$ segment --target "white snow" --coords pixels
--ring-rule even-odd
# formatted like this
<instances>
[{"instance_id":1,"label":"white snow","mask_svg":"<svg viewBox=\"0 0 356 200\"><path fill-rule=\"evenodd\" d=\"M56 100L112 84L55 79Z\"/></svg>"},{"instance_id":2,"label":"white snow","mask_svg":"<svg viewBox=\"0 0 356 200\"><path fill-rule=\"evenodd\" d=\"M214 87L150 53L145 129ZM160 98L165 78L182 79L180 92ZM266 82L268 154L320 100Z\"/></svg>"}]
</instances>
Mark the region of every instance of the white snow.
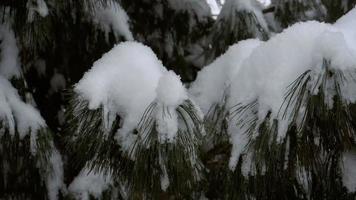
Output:
<instances>
[{"instance_id":1,"label":"white snow","mask_svg":"<svg viewBox=\"0 0 356 200\"><path fill-rule=\"evenodd\" d=\"M20 65L19 56L18 58L19 51L16 43L16 39L13 31L6 25L2 24L0 27L0 74L6 78L8 79L15 78L19 78L20 74Z\"/></svg>"},{"instance_id":2,"label":"white snow","mask_svg":"<svg viewBox=\"0 0 356 200\"><path fill-rule=\"evenodd\" d=\"M48 14L49 13L47 5L45 1L45 0L31 0L27 2L28 15L27 19L29 22L33 22L35 13L36 12L42 17L46 17Z\"/></svg>"},{"instance_id":3,"label":"white snow","mask_svg":"<svg viewBox=\"0 0 356 200\"><path fill-rule=\"evenodd\" d=\"M64 194L66 193L66 188L63 181L63 164L61 156L52 143L52 145L53 149L49 159L49 168L47 173L46 184L48 192L48 196L49 200L57 200L58 198L58 194L61 189Z\"/></svg>"},{"instance_id":4,"label":"white snow","mask_svg":"<svg viewBox=\"0 0 356 200\"><path fill-rule=\"evenodd\" d=\"M172 71L166 71L162 76L159 81L158 87L156 89L157 97L156 97L158 102L163 104L164 106L175 107L176 107L183 103L183 101L187 99L187 95L186 90L181 81L179 76L178 76Z\"/></svg>"},{"instance_id":5,"label":"white snow","mask_svg":"<svg viewBox=\"0 0 356 200\"><path fill-rule=\"evenodd\" d=\"M96 109L102 106L104 111L103 117L109 120L113 116L118 115L122 117L123 123L116 136L119 143L124 147L129 147L132 140L127 138L134 136L129 134L139 123L144 112L149 105L155 101L158 105L154 115L158 124L156 128L160 134L162 141L171 140L175 137L178 129L177 115L175 110L178 105L188 98L186 91L178 76L171 71L167 71L150 48L139 43L135 42L126 42L116 46L99 60L95 62L91 70L89 70L75 87L75 91L85 100L89 102L89 109ZM107 127L110 128L110 122Z\"/></svg>"},{"instance_id":6,"label":"white snow","mask_svg":"<svg viewBox=\"0 0 356 200\"><path fill-rule=\"evenodd\" d=\"M221 5L218 4L216 0L207 0L208 5L209 4L211 11L213 15L213 16L217 16L220 12L221 8Z\"/></svg>"},{"instance_id":7,"label":"white snow","mask_svg":"<svg viewBox=\"0 0 356 200\"><path fill-rule=\"evenodd\" d=\"M111 1L113 2L108 3L108 5L104 5L100 2L95 2L95 7L93 12L89 9L88 13L89 12L94 23L98 25L106 34L106 38L108 41L108 35L112 30L117 40L118 38L119 40L119 36L123 36L125 39L129 41L134 40L128 24L129 18L125 11L122 8L117 2Z\"/></svg>"},{"instance_id":8,"label":"white snow","mask_svg":"<svg viewBox=\"0 0 356 200\"><path fill-rule=\"evenodd\" d=\"M111 177L111 174L105 174L101 172L96 173L92 171L90 171L86 168L85 167L69 186L68 190L72 194L73 194L76 199L81 200L90 200L90 196L92 196L97 199L100 199L102 193L106 190L108 190L113 183L113 181Z\"/></svg>"},{"instance_id":9,"label":"white snow","mask_svg":"<svg viewBox=\"0 0 356 200\"><path fill-rule=\"evenodd\" d=\"M89 103L88 108L94 110L102 106L104 121L108 122L105 128L110 129L112 121L117 114L123 119L122 127L117 131L116 136L117 141L124 149L128 150L133 141L136 136L130 133L138 126L145 111L153 103L155 103L155 108L149 117L153 117L156 123L156 129L159 134L159 138L160 142L174 142L179 128L179 121L176 108L189 98L187 92L179 77L172 71L167 71L150 48L139 43L135 42L124 42L116 46L99 60L95 62L93 66L75 86L75 92L85 101Z\"/></svg>"},{"instance_id":10,"label":"white snow","mask_svg":"<svg viewBox=\"0 0 356 200\"><path fill-rule=\"evenodd\" d=\"M346 41L347 41L347 43L352 50L356 52L356 29L352 27L356 27L356 8L354 8L336 22L334 26L342 30L343 33Z\"/></svg>"},{"instance_id":11,"label":"white snow","mask_svg":"<svg viewBox=\"0 0 356 200\"><path fill-rule=\"evenodd\" d=\"M162 76L159 81L158 87L156 89L157 96L155 101L158 103L158 107L156 113L157 130L160 135L160 141L162 142L169 141L173 141L177 133L178 129L178 117L175 110L178 106L188 99L187 93L185 88L180 80L180 77L176 75L173 71L166 71Z\"/></svg>"},{"instance_id":12,"label":"white snow","mask_svg":"<svg viewBox=\"0 0 356 200\"><path fill-rule=\"evenodd\" d=\"M240 115L233 118L229 124L229 131L233 148L229 168L234 169L239 157L243 153L248 142L246 133L248 126L243 123L256 120L257 127L265 118L268 112L271 111L271 119L279 120L278 129L279 140L284 138L291 120L291 110L287 110L286 118L279 112L284 101L288 86L304 72L311 70L311 83L318 84L317 78L325 69L323 64L325 60L330 61L330 70L343 70L348 77L349 71L356 70L356 54L354 50L355 43L350 42L356 40L354 27L356 22L355 9L341 19L334 25L313 21L302 23L298 23L288 28L281 33L276 35L266 42L246 41L230 48L228 52L220 57L209 66L205 67L199 74L189 91L206 115L211 106L222 101L224 95L229 96L227 107L232 108L237 105L247 105L257 100L256 106ZM351 81L340 87L344 101L355 102L356 98L356 92L351 92L356 85ZM334 92L331 84L327 86L328 93L325 104L332 105L332 96ZM313 84L309 84L308 89L314 93L319 92L311 88ZM225 5L232 4L241 2L229 0ZM244 2L244 9L249 8L248 2ZM301 123L301 119L297 119L297 123ZM286 108L284 103L282 110ZM258 133L257 128L254 132Z\"/></svg>"},{"instance_id":13,"label":"white snow","mask_svg":"<svg viewBox=\"0 0 356 200\"><path fill-rule=\"evenodd\" d=\"M39 113L32 105L24 103L19 96L16 90L12 86L9 81L4 78L0 76L0 120L4 123L6 128L8 128L10 135L14 135L16 129L18 132L21 140L23 138L28 134L30 134L31 140L31 151L34 155L36 152L36 137L37 131L41 128L46 127L45 122Z\"/></svg>"},{"instance_id":14,"label":"white snow","mask_svg":"<svg viewBox=\"0 0 356 200\"><path fill-rule=\"evenodd\" d=\"M205 67L199 72L197 77L190 87L189 92L193 98L198 104L205 115L213 105L218 103L222 101L226 92L228 92L228 89L231 83L231 80L239 70L243 61L248 57L255 48L259 46L262 42L256 39L248 39L250 40L241 41L236 44L231 46L227 51L227 52L218 58L212 63Z\"/></svg>"},{"instance_id":15,"label":"white snow","mask_svg":"<svg viewBox=\"0 0 356 200\"><path fill-rule=\"evenodd\" d=\"M250 57L244 61L240 71L234 79L232 85L231 90L230 107L240 103L245 105L257 99L258 101L258 123L263 121L268 111L271 111L271 119L279 119L279 137L284 138L286 132L290 121L290 110L285 119L278 114L280 108L283 103L285 94L290 83L307 70L312 70L314 75L311 80L316 83L317 75L323 70L323 59L331 60L332 68L343 70L348 69L354 69L356 65L355 57L346 43L342 32L331 25L317 22L306 22L297 24L287 29L274 37L254 50ZM231 131L233 140L234 148L232 155L237 159L235 156L239 156L247 142L246 137L243 133L245 128L241 124L240 128L232 127ZM249 115L243 118L249 119Z\"/></svg>"},{"instance_id":16,"label":"white snow","mask_svg":"<svg viewBox=\"0 0 356 200\"><path fill-rule=\"evenodd\" d=\"M124 42L116 46L110 51L102 56L103 57L95 62L93 66L75 86L75 91L89 102L89 109L96 109L101 106L111 114L117 114L124 118L123 125L116 137L125 136L135 128L145 110L156 97L155 91L161 76L166 71L162 64L150 48L139 43L133 42Z\"/></svg>"},{"instance_id":17,"label":"white snow","mask_svg":"<svg viewBox=\"0 0 356 200\"><path fill-rule=\"evenodd\" d=\"M355 152L347 152L349 153L345 153L344 152L342 165L343 169L343 182L346 187L349 191L350 192L355 192L356 190L356 156Z\"/></svg>"}]
</instances>

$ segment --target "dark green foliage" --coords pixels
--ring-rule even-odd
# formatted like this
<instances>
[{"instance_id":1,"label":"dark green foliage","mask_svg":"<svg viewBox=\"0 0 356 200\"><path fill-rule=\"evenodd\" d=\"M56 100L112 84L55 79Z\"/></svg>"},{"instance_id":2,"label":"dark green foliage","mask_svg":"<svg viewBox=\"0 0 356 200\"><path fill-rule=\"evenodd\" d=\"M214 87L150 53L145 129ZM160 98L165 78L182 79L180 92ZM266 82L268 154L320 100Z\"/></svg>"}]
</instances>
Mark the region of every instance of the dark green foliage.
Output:
<instances>
[{"instance_id":1,"label":"dark green foliage","mask_svg":"<svg viewBox=\"0 0 356 200\"><path fill-rule=\"evenodd\" d=\"M188 198L196 185L202 178L203 165L200 162L198 155L199 146L202 139L202 122L198 115L193 104L188 100L176 109L179 120L185 124L185 128L178 131L176 141L172 142L164 141L159 141L159 135L156 128L153 115L156 111L156 104L154 103L148 108L143 116L141 121L137 128L137 138L130 152L122 152L114 137L119 127L120 121L120 117L118 116L109 130L104 122L103 107L96 110L89 110L87 102L75 94L70 105L72 106L68 112L69 127L68 132L72 134L68 135L69 152L74 154L75 164L80 165L75 167L81 169L86 163L91 169L105 171L113 173L114 180L118 182L123 181L128 181L130 198L146 198L155 199L164 193L161 189L161 181L162 174L166 173L169 178L170 187L168 189L167 194L173 195L177 198ZM134 161L129 159L134 157Z\"/></svg>"},{"instance_id":2,"label":"dark green foliage","mask_svg":"<svg viewBox=\"0 0 356 200\"><path fill-rule=\"evenodd\" d=\"M13 136L9 133L7 128L0 124L0 130L2 133L0 139L0 198L9 199L22 199L26 198L37 199L47 199L47 190L45 182L46 177L51 173L51 166L49 162L49 158L54 150L52 140L51 134L44 128L38 131L36 142L37 149L35 153L31 153L31 140L29 135L22 139L21 140L17 132Z\"/></svg>"},{"instance_id":3,"label":"dark green foliage","mask_svg":"<svg viewBox=\"0 0 356 200\"><path fill-rule=\"evenodd\" d=\"M103 107L96 110L92 110L88 109L88 103L75 94L70 103L70 107L67 113L68 127L67 131L68 133L67 139L68 153L72 155L75 161L71 165L76 169L81 169L86 163L91 168L112 172L117 178L123 175L125 171L131 168L130 160L122 154L120 146L117 143L114 137L119 127L121 117L117 116L109 130L103 118Z\"/></svg>"},{"instance_id":4,"label":"dark green foliage","mask_svg":"<svg viewBox=\"0 0 356 200\"><path fill-rule=\"evenodd\" d=\"M175 198L182 199L192 198L192 193L196 188L199 181L203 178L202 175L204 168L200 160L198 152L202 137L202 122L193 104L188 100L175 109L178 115L178 120L184 124L184 128L180 127L176 136L175 141L163 141L156 129L155 114L158 105L154 103L149 106L143 116L142 120L138 126L138 137L136 142L132 149L131 155L136 159L132 173L133 179L131 181L132 188L131 194L138 194L140 198L145 197L151 199L157 199L157 195L162 192L161 185L161 178L167 178L169 181L168 193L175 196ZM167 115L169 118L170 113L161 113Z\"/></svg>"},{"instance_id":5,"label":"dark green foliage","mask_svg":"<svg viewBox=\"0 0 356 200\"><path fill-rule=\"evenodd\" d=\"M192 45L197 45L203 48L207 48L207 44L202 41L208 34L213 23L210 13L204 13L206 17L201 17L196 13L185 10L177 10L171 7L167 0L152 0L148 1L136 0L121 0L122 6L128 14L132 23L132 30L137 40L151 47L166 67L173 70L182 77L183 81L188 82L193 81L197 72L203 65L194 63L186 57L192 56L191 49ZM198 56L200 55L192 55L199 57L195 59L205 59ZM193 0L191 4L195 4ZM200 8L199 12L203 12ZM204 56L203 54L199 56Z\"/></svg>"}]
</instances>

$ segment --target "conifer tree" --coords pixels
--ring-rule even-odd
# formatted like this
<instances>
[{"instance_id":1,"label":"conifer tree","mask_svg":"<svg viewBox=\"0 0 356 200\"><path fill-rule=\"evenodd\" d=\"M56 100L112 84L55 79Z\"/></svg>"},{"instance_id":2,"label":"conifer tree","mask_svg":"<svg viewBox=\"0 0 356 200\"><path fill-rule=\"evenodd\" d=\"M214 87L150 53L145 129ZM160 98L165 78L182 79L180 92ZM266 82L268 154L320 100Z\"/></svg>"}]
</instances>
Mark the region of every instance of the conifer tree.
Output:
<instances>
[{"instance_id":1,"label":"conifer tree","mask_svg":"<svg viewBox=\"0 0 356 200\"><path fill-rule=\"evenodd\" d=\"M26 82L22 75L21 65L17 43L11 24L9 23L0 25L1 56L0 59L0 141L0 167L1 171L0 176L0 197L6 199L23 199L27 198L36 199L57 199L61 189L65 192L63 180L63 166L62 159L58 151L54 145L53 136L42 117L35 107L35 104Z\"/></svg>"},{"instance_id":2,"label":"conifer tree","mask_svg":"<svg viewBox=\"0 0 356 200\"><path fill-rule=\"evenodd\" d=\"M333 1L328 0L324 0L322 1L326 8L328 13L327 20L331 22L335 22L338 19L343 15L355 7L356 3L356 1L352 0Z\"/></svg>"},{"instance_id":3,"label":"conifer tree","mask_svg":"<svg viewBox=\"0 0 356 200\"><path fill-rule=\"evenodd\" d=\"M262 8L259 2L252 0L227 0L222 8L221 12L218 17L212 29L211 40L211 49L208 56L208 62L210 62L214 59L222 54L227 50L229 46L242 40L253 38L258 38L261 40L267 40L269 37L269 31L265 20L261 10Z\"/></svg>"},{"instance_id":4,"label":"conifer tree","mask_svg":"<svg viewBox=\"0 0 356 200\"><path fill-rule=\"evenodd\" d=\"M354 200L356 193L356 152L355 78L356 68L356 20L355 0L273 0L268 13L257 0L226 0L219 15L215 19L206 0L5 0L0 3L0 199L67 199L71 200L104 199L337 199ZM270 30L270 24L276 24L276 30Z\"/></svg>"},{"instance_id":5,"label":"conifer tree","mask_svg":"<svg viewBox=\"0 0 356 200\"><path fill-rule=\"evenodd\" d=\"M325 21L327 16L327 11L321 0L272 0L272 3L275 8L274 15L276 19L277 23L281 30L297 22L311 20ZM339 2L341 1L336 1Z\"/></svg>"}]
</instances>

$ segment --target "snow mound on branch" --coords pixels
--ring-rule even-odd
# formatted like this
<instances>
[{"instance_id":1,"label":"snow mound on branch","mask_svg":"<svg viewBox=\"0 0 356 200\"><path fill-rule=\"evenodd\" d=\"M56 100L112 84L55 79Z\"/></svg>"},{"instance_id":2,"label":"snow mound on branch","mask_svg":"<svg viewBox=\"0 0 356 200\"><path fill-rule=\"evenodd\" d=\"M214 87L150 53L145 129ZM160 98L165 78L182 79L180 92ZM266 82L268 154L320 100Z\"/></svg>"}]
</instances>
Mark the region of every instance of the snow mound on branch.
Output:
<instances>
[{"instance_id":1,"label":"snow mound on branch","mask_svg":"<svg viewBox=\"0 0 356 200\"><path fill-rule=\"evenodd\" d=\"M117 40L118 38L119 40L119 36L123 36L126 40L130 41L134 40L128 24L129 18L127 14L118 3L113 1L114 2L111 2L106 5L104 5L100 2L95 2L94 12L93 13L91 17L94 23L98 25L106 34L106 38L108 41L109 34L112 30ZM89 8L89 13L91 13Z\"/></svg>"},{"instance_id":2,"label":"snow mound on branch","mask_svg":"<svg viewBox=\"0 0 356 200\"><path fill-rule=\"evenodd\" d=\"M27 19L29 22L33 22L35 13L36 12L42 17L46 17L48 14L49 13L47 5L45 1L43 0L38 0L34 1L28 1L27 3L28 15Z\"/></svg>"},{"instance_id":3,"label":"snow mound on branch","mask_svg":"<svg viewBox=\"0 0 356 200\"><path fill-rule=\"evenodd\" d=\"M102 56L103 57L95 62L93 66L75 86L75 92L89 102L89 109L95 110L101 106L112 114L119 114L124 120L120 132L125 135L129 132L133 130L138 123L144 111L156 97L156 88L160 78L166 70L150 48L139 43L133 42L124 42L116 46L110 51Z\"/></svg>"},{"instance_id":4,"label":"snow mound on branch","mask_svg":"<svg viewBox=\"0 0 356 200\"><path fill-rule=\"evenodd\" d=\"M9 81L4 78L0 75L0 119L2 126L8 129L10 135L14 135L17 130L19 134L20 139L22 139L28 134L30 134L31 140L31 151L34 155L36 152L36 135L38 130L46 126L45 122L37 110L31 105L24 103L19 96L16 90L12 86ZM4 133L4 130L0 129L0 135Z\"/></svg>"},{"instance_id":5,"label":"snow mound on branch","mask_svg":"<svg viewBox=\"0 0 356 200\"><path fill-rule=\"evenodd\" d=\"M16 43L16 39L13 31L6 25L0 25L0 74L4 76L5 78L10 79L14 77L17 78L20 76L20 65L19 56L18 58L19 51Z\"/></svg>"},{"instance_id":6,"label":"snow mound on branch","mask_svg":"<svg viewBox=\"0 0 356 200\"><path fill-rule=\"evenodd\" d=\"M202 110L205 115L213 105L218 103L222 101L226 92L228 92L228 88L231 83L231 80L239 70L243 61L250 55L253 50L259 46L262 42L256 39L251 39L242 41L230 47L227 52L218 58L212 63L202 69L198 74L196 79L190 87L189 91Z\"/></svg>"},{"instance_id":7,"label":"snow mound on branch","mask_svg":"<svg viewBox=\"0 0 356 200\"><path fill-rule=\"evenodd\" d=\"M139 43L135 42L124 42L116 46L99 60L95 62L93 66L76 85L74 90L82 98L89 103L88 108L94 110L102 107L104 112L104 117L108 115L107 119L114 118L117 114L122 118L123 122L121 127L118 131L116 138L124 147L129 147L128 136L138 125L145 111L153 102L157 103L156 119L158 123L157 129L163 138L173 139L176 134L178 129L178 124L176 112L176 108L188 98L186 91L178 76L172 71L168 72L150 48ZM108 124L109 129L112 124Z\"/></svg>"},{"instance_id":8,"label":"snow mound on branch","mask_svg":"<svg viewBox=\"0 0 356 200\"><path fill-rule=\"evenodd\" d=\"M176 107L183 103L183 101L187 99L187 95L186 90L181 81L179 76L178 76L172 71L166 71L162 76L159 81L158 87L156 89L157 96L157 100L158 102L164 104L162 105Z\"/></svg>"},{"instance_id":9,"label":"snow mound on branch","mask_svg":"<svg viewBox=\"0 0 356 200\"><path fill-rule=\"evenodd\" d=\"M221 102L227 83L231 82L230 89L227 93L228 97L227 107L232 108L237 105L249 105L256 101L257 103L254 109L244 113L239 120L254 121L256 116L257 128L264 120L266 116L270 111L270 118L279 120L278 133L279 139L284 138L291 120L291 109L287 109L286 118L279 113L280 109L286 108L284 102L288 86L306 71L311 71L310 85L319 84L318 77L325 69L325 61L329 62L330 70L339 70L347 73L356 70L356 54L354 50L356 37L354 27L356 22L355 9L341 19L334 25L313 21L302 23L298 23L288 28L265 43L257 44L250 43L251 46L246 48L248 41L240 49L248 49L245 53L238 52L238 46L232 47L229 51L199 73L197 79L193 84L190 90L202 109L206 113L213 103ZM230 168L236 166L239 156L243 153L248 142L248 138L245 133L249 127L230 122L229 129L233 146ZM341 87L341 94L345 101L356 102L356 92L352 92L356 85L351 82ZM332 105L332 90L326 97L326 105ZM312 92L317 93L318 89ZM236 122L236 118L231 120Z\"/></svg>"},{"instance_id":10,"label":"snow mound on branch","mask_svg":"<svg viewBox=\"0 0 356 200\"><path fill-rule=\"evenodd\" d=\"M180 77L173 72L169 71L163 74L159 81L158 87L156 88L158 108L156 112L157 130L160 134L160 141L164 142L165 141L173 141L177 133L178 129L178 117L175 109L186 100L189 99L185 88L180 80Z\"/></svg>"},{"instance_id":11,"label":"snow mound on branch","mask_svg":"<svg viewBox=\"0 0 356 200\"><path fill-rule=\"evenodd\" d=\"M254 50L250 57L244 61L242 68L233 81L231 91L230 107L238 103L247 104L257 99L258 101L258 115L261 121L270 110L271 112L271 118L279 120L286 123L285 125L281 124L280 136L283 137L289 122L283 119L278 114L280 108L284 101L286 90L292 81L297 79L304 72L311 70L317 75L323 70L323 60L331 61L331 67L339 70L354 69L356 66L355 56L350 49L344 38L342 32L331 25L315 22L306 22L297 24L289 28ZM314 82L318 77L314 77Z\"/></svg>"},{"instance_id":12,"label":"snow mound on branch","mask_svg":"<svg viewBox=\"0 0 356 200\"><path fill-rule=\"evenodd\" d=\"M104 191L108 190L113 183L113 181L111 177L111 174L105 174L101 172L96 173L87 169L83 169L80 173L69 186L68 190L69 190L70 193L74 195L76 199L85 200L90 200L90 196L92 196L97 199L100 199L101 196Z\"/></svg>"}]
</instances>

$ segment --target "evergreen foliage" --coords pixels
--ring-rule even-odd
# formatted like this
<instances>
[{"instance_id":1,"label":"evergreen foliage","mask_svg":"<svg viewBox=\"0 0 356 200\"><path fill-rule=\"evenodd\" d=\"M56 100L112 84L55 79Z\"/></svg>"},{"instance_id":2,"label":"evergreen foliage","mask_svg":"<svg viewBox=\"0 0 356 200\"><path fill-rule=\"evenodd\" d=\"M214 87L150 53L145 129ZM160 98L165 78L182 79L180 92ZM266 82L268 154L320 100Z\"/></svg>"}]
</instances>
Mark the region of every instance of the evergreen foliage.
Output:
<instances>
[{"instance_id":1,"label":"evergreen foliage","mask_svg":"<svg viewBox=\"0 0 356 200\"><path fill-rule=\"evenodd\" d=\"M346 184L344 174L347 155L354 155L356 146L356 104L346 97L345 90L354 93L356 71L346 68L335 67L332 58L323 58L321 70L308 70L303 73L286 88L283 102L277 115L271 110L261 116L259 99L231 104L231 80L227 81L220 101L213 104L207 113L202 113L192 94L187 94L186 98L177 105L165 105L157 96L147 107L134 128L126 137L119 137L120 131L127 119L126 114L111 110L110 106L100 105L94 108L90 106L90 101L72 88L104 53L125 41L135 40L150 47L168 70L172 70L181 77L186 86L195 79L199 70L226 52L230 46L240 41L252 38L260 39L262 46L274 36L273 31L280 32L294 23L315 20L333 23L356 6L355 0L273 0L266 12L257 0L226 0L219 15L214 19L206 0L3 0L0 3L0 29L5 26L14 39L15 50L5 49L7 39L0 33L0 199L66 199L70 200L83 199L240 199L352 200L356 198L356 192ZM239 133L248 141L241 154L234 158L234 135L232 125L238 127ZM162 126L172 132L172 120L178 131L171 137L162 135ZM177 98L173 87L168 86L166 99ZM5 74L2 69L14 64L13 74ZM25 127L26 116L37 121ZM5 62L8 56L19 64ZM141 54L131 58L142 59ZM14 98L19 107L12 105ZM285 135L279 131L286 127ZM27 115L30 109L33 115Z\"/></svg>"}]
</instances>

